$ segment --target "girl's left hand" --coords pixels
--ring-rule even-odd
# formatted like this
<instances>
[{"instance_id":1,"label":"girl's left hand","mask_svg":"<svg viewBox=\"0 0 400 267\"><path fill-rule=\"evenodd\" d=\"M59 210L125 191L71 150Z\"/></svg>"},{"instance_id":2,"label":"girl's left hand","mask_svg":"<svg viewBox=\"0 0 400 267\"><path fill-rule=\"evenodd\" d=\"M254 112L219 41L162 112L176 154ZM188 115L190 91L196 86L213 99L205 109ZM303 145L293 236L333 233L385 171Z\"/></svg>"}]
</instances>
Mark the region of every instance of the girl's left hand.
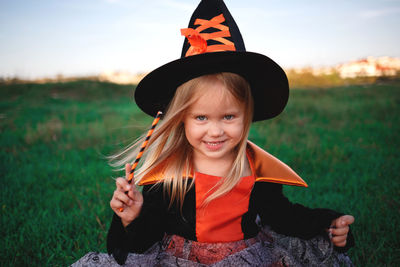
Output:
<instances>
[{"instance_id":1,"label":"girl's left hand","mask_svg":"<svg viewBox=\"0 0 400 267\"><path fill-rule=\"evenodd\" d=\"M332 221L331 226L328 230L328 231L330 238L335 246L339 247L343 247L346 245L348 232L349 232L349 225L351 225L354 221L355 220L353 216L349 215L344 215Z\"/></svg>"}]
</instances>

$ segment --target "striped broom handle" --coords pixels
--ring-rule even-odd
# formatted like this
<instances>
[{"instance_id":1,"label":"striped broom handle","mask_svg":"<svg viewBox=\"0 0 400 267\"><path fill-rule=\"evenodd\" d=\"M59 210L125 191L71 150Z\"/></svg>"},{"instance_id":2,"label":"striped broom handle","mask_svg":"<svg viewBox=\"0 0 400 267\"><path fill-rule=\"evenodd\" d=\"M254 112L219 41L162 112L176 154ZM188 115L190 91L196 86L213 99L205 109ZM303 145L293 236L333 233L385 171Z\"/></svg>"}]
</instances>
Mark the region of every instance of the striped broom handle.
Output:
<instances>
[{"instance_id":1,"label":"striped broom handle","mask_svg":"<svg viewBox=\"0 0 400 267\"><path fill-rule=\"evenodd\" d=\"M159 121L162 114L162 113L163 112L159 111L156 116L149 131L148 132L145 139L135 160L131 168L130 173L128 179L128 183L131 183L133 179L134 174L134 170L135 170L142 156L150 138L156 126Z\"/></svg>"},{"instance_id":2,"label":"striped broom handle","mask_svg":"<svg viewBox=\"0 0 400 267\"><path fill-rule=\"evenodd\" d=\"M163 112L159 111L154 119L151 127L147 134L145 139L141 146L140 150L131 168L130 173L128 178L128 182L130 185L133 180L134 174L134 172L142 156L145 149L152 134L153 133L156 126L159 121L162 114L162 113ZM122 212L124 209L125 208L120 208L120 212ZM124 192L127 194L128 192L129 191Z\"/></svg>"}]
</instances>

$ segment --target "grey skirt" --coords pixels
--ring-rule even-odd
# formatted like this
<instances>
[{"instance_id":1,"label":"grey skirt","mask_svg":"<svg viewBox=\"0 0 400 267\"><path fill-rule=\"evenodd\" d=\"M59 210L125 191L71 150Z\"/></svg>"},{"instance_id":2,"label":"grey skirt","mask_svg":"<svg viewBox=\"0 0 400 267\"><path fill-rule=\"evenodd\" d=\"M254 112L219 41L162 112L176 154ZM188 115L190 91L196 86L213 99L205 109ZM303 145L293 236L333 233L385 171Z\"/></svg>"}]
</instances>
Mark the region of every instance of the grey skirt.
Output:
<instances>
[{"instance_id":1,"label":"grey skirt","mask_svg":"<svg viewBox=\"0 0 400 267\"><path fill-rule=\"evenodd\" d=\"M268 228L265 228L260 232L258 237L259 241L238 252L234 253L215 263L208 265L192 261L184 257L177 257L166 250L170 238L166 237L163 241L155 244L143 254L138 254L132 253L128 254L127 260L123 266L221 266L353 266L352 262L348 256L344 253L339 253L334 249L333 245L327 236L323 235L308 240L304 240L299 238L280 235L272 231ZM84 266L120 266L113 258L106 253L91 252L88 253L72 265L73 267Z\"/></svg>"}]
</instances>

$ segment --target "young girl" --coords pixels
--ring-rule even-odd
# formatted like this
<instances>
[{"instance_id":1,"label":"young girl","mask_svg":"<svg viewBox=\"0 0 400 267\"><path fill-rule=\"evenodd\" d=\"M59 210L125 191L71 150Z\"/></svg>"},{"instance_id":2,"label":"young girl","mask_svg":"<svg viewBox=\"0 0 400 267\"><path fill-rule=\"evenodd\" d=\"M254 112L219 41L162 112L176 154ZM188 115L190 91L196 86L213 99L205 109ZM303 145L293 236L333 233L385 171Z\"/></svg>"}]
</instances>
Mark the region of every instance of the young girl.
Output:
<instances>
[{"instance_id":1,"label":"young girl","mask_svg":"<svg viewBox=\"0 0 400 267\"><path fill-rule=\"evenodd\" d=\"M303 180L287 166L248 140L248 135L251 122L268 119L277 116L284 108L288 99L288 85L286 75L278 65L266 56L246 51L238 28L223 2L215 0L203 0L194 13L187 29L182 29L182 34L186 37L181 58L157 69L145 77L138 86L135 93L136 102L143 111L153 116L160 110L164 112L164 117L153 133L142 160L143 164L135 173L135 183L143 186L142 192L123 178L116 179L116 187L110 205L115 213L108 234L107 250L119 264L124 264L129 253L128 263L155 265L202 265L232 265L305 264L309 263L320 264L328 258L341 262L347 262L340 254L323 255L322 259L317 259L316 253L309 250L298 251L294 248L282 245L279 240L283 237L275 233L307 239L323 236L329 237L337 251L344 252L353 244L349 234L349 226L355 219L349 215L344 215L328 209L311 209L289 202L282 192L282 184L301 186L307 186ZM144 137L117 157L117 164L125 164L127 178L133 161L138 152Z\"/></svg>"}]
</instances>

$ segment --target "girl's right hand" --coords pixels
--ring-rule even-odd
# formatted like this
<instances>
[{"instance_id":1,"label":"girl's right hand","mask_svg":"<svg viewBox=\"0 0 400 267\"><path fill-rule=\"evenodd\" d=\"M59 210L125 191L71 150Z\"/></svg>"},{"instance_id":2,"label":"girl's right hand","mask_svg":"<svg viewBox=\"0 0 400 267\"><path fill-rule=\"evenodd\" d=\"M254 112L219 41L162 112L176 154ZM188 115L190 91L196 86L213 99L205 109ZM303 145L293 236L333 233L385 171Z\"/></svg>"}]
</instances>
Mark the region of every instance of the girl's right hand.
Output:
<instances>
[{"instance_id":1,"label":"girl's right hand","mask_svg":"<svg viewBox=\"0 0 400 267\"><path fill-rule=\"evenodd\" d=\"M112 209L121 219L123 226L125 227L131 223L135 219L139 216L143 203L143 196L140 191L138 191L135 185L133 179L130 185L127 180L131 169L131 165L127 163L125 169L126 171L126 179L121 177L116 179L116 189L110 202L110 205ZM125 192L129 192L126 195Z\"/></svg>"}]
</instances>

